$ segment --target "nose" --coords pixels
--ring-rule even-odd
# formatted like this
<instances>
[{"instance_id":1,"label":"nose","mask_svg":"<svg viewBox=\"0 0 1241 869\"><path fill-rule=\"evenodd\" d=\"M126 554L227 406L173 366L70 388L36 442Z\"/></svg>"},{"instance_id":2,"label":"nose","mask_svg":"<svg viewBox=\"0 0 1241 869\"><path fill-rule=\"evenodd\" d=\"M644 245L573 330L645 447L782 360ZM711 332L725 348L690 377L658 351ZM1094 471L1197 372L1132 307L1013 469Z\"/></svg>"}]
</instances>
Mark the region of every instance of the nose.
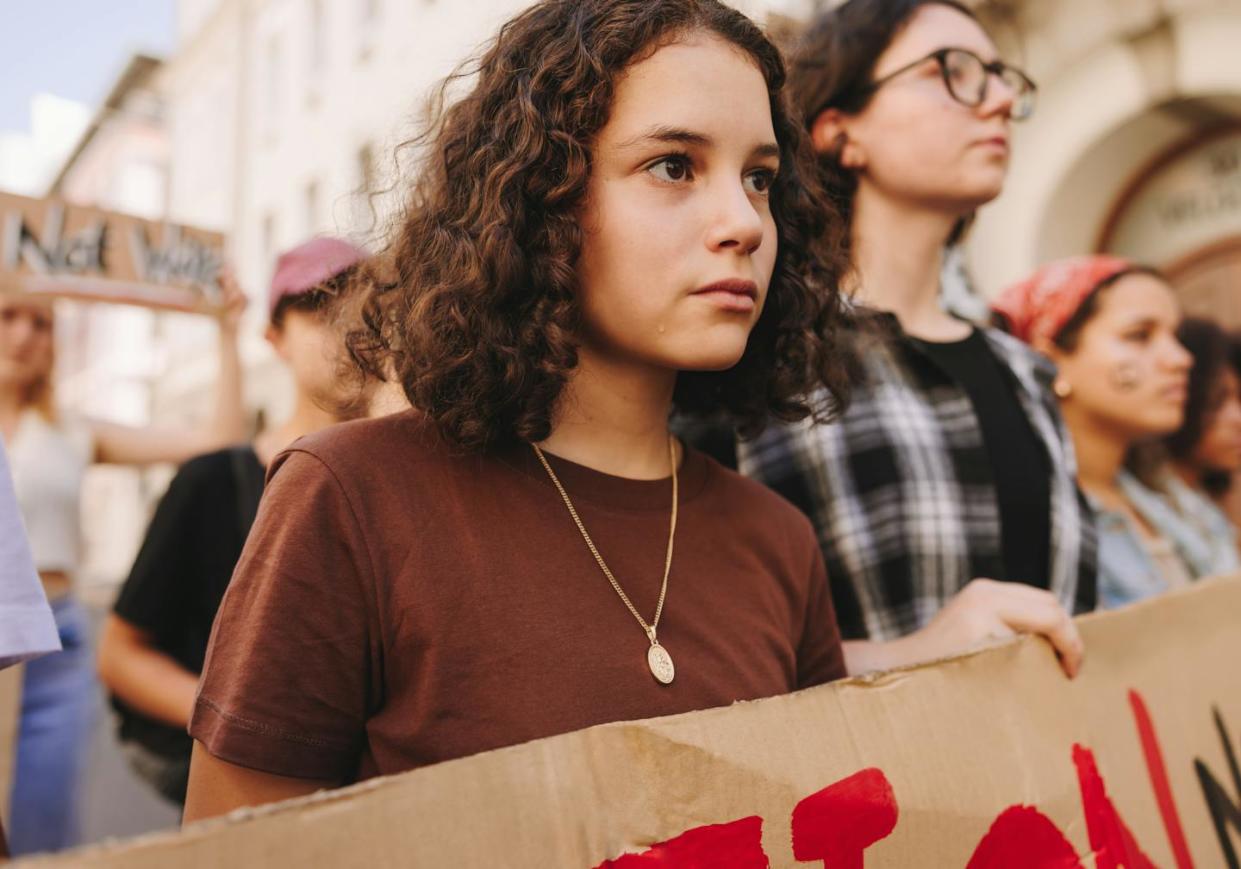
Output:
<instances>
[{"instance_id":1,"label":"nose","mask_svg":"<svg viewBox=\"0 0 1241 869\"><path fill-rule=\"evenodd\" d=\"M988 71L986 98L981 107L984 116L989 117L999 114L1006 118L1011 118L1013 108L1017 95L1016 90L1011 86L997 73Z\"/></svg>"},{"instance_id":2,"label":"nose","mask_svg":"<svg viewBox=\"0 0 1241 869\"><path fill-rule=\"evenodd\" d=\"M1221 411L1221 416L1227 419L1232 426L1241 432L1241 399L1231 398L1226 402Z\"/></svg>"},{"instance_id":3,"label":"nose","mask_svg":"<svg viewBox=\"0 0 1241 869\"><path fill-rule=\"evenodd\" d=\"M728 183L720 184L712 197L713 214L707 244L713 250L732 250L745 254L751 254L759 248L763 241L764 223L758 207L739 179Z\"/></svg>"},{"instance_id":4,"label":"nose","mask_svg":"<svg viewBox=\"0 0 1241 869\"><path fill-rule=\"evenodd\" d=\"M1193 365L1193 357L1180 341L1173 337L1169 340L1164 359L1168 368L1178 373L1188 373Z\"/></svg>"}]
</instances>

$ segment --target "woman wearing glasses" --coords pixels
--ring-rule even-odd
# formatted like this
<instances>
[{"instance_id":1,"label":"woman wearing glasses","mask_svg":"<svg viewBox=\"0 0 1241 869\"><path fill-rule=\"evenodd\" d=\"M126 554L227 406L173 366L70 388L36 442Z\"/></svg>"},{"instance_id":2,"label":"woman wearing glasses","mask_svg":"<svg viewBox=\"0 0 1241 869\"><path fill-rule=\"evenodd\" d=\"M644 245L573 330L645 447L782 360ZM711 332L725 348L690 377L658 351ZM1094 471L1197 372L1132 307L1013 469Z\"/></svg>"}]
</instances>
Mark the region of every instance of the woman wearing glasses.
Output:
<instances>
[{"instance_id":1,"label":"woman wearing glasses","mask_svg":"<svg viewBox=\"0 0 1241 869\"><path fill-rule=\"evenodd\" d=\"M945 247L957 239L975 210L1000 194L1010 159L1010 122L1030 116L1036 88L1026 75L998 59L997 48L968 8L950 0L851 0L815 21L792 62L790 85L820 158L821 179L850 221L849 254L853 267L855 393L847 414L830 425L801 424L775 429L740 447L741 468L793 500L813 519L823 546L850 673L889 668L954 653L991 637L1027 632L1047 635L1071 676L1080 661L1082 645L1068 614L1095 606L1095 543L1075 478L1071 447L1050 390L1053 375L1047 362L1007 336L947 314L941 302L940 275Z\"/></svg>"}]
</instances>

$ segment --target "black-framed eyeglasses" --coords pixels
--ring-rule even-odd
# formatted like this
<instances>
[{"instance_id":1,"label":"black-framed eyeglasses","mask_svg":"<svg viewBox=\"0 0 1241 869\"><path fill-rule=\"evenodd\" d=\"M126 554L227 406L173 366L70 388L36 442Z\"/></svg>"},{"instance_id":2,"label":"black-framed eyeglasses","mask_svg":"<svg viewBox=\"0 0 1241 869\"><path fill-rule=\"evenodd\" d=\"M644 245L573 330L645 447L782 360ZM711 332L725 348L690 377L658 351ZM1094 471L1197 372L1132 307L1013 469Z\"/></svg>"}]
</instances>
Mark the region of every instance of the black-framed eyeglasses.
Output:
<instances>
[{"instance_id":1,"label":"black-framed eyeglasses","mask_svg":"<svg viewBox=\"0 0 1241 869\"><path fill-rule=\"evenodd\" d=\"M869 95L897 77L931 60L936 62L946 89L954 100L969 107L977 107L985 102L991 76L995 76L1013 92L1013 104L1009 116L1014 120L1024 120L1033 113L1037 86L1024 72L999 60L986 62L969 50L961 48L943 48L904 66L869 84L863 93Z\"/></svg>"}]
</instances>

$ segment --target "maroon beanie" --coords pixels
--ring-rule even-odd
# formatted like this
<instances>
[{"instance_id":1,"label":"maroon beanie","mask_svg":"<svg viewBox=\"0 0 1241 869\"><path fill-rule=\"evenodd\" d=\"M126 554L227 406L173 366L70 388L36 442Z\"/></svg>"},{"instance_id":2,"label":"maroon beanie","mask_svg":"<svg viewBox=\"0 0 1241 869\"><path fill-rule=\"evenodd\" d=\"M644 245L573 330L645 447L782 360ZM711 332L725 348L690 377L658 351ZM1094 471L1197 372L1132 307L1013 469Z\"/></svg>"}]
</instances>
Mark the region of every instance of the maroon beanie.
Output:
<instances>
[{"instance_id":1,"label":"maroon beanie","mask_svg":"<svg viewBox=\"0 0 1241 869\"><path fill-rule=\"evenodd\" d=\"M268 300L269 317L283 298L303 294L322 284L363 260L366 256L365 251L346 241L332 237L317 237L279 255L271 282Z\"/></svg>"}]
</instances>

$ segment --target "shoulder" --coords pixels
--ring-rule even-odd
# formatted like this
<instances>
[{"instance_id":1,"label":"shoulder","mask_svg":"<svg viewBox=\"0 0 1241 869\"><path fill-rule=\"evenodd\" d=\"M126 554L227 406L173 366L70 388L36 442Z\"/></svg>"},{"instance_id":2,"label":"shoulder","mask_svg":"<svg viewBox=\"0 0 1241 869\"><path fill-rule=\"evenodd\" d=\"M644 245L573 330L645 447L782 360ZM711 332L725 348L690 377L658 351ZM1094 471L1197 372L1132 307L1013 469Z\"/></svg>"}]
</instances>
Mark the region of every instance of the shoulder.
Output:
<instances>
[{"instance_id":1,"label":"shoulder","mask_svg":"<svg viewBox=\"0 0 1241 869\"><path fill-rule=\"evenodd\" d=\"M222 498L228 498L233 486L232 459L229 448L193 457L179 466L160 500L160 512L167 514L169 510L211 511L217 509Z\"/></svg>"},{"instance_id":2,"label":"shoulder","mask_svg":"<svg viewBox=\"0 0 1241 869\"><path fill-rule=\"evenodd\" d=\"M268 471L269 484L289 476L288 469L298 468L297 476L331 478L348 494L365 492L368 498L382 492L390 492L397 486L408 490L410 481L417 480L419 490L428 491L442 476L462 467L469 461L469 454L456 452L418 411L409 410L387 416L341 423L297 440L275 458Z\"/></svg>"},{"instance_id":3,"label":"shoulder","mask_svg":"<svg viewBox=\"0 0 1241 869\"><path fill-rule=\"evenodd\" d=\"M1165 494L1149 486L1130 471L1124 469L1118 476L1118 484L1125 497L1134 508L1150 523L1162 527L1166 525L1167 520L1174 516Z\"/></svg>"},{"instance_id":4,"label":"shoulder","mask_svg":"<svg viewBox=\"0 0 1241 869\"><path fill-rule=\"evenodd\" d=\"M66 449L83 462L89 464L94 457L95 439L94 422L77 414L58 410L50 418L38 409L30 408L24 412L22 425L38 439L56 449Z\"/></svg>"},{"instance_id":5,"label":"shoulder","mask_svg":"<svg viewBox=\"0 0 1241 869\"><path fill-rule=\"evenodd\" d=\"M995 354L1011 368L1021 371L1028 371L1048 380L1055 377L1056 367L1052 361L1023 341L1008 334L1002 330L990 327L979 327Z\"/></svg>"},{"instance_id":6,"label":"shoulder","mask_svg":"<svg viewBox=\"0 0 1241 869\"><path fill-rule=\"evenodd\" d=\"M706 472L707 482L706 492L714 499L712 511L718 510L722 519L731 518L766 529L771 533L780 535L787 541L817 547L817 537L814 527L805 514L780 494L762 483L724 467L708 456L699 454L699 459L707 464Z\"/></svg>"},{"instance_id":7,"label":"shoulder","mask_svg":"<svg viewBox=\"0 0 1241 869\"><path fill-rule=\"evenodd\" d=\"M223 474L231 473L233 458L233 453L236 447L230 447L192 457L181 465L177 472L176 477L183 480L197 482L203 482L217 479Z\"/></svg>"},{"instance_id":8,"label":"shoulder","mask_svg":"<svg viewBox=\"0 0 1241 869\"><path fill-rule=\"evenodd\" d=\"M200 493L207 490L223 489L232 486L233 478L234 447L202 454L192 457L179 466L169 485L168 493L185 492Z\"/></svg>"},{"instance_id":9,"label":"shoulder","mask_svg":"<svg viewBox=\"0 0 1241 869\"><path fill-rule=\"evenodd\" d=\"M290 453L307 453L334 470L346 470L385 461L404 460L420 456L429 457L449 454L448 446L418 411L408 410L382 417L362 419L337 424L298 439L288 446L276 461Z\"/></svg>"}]
</instances>

